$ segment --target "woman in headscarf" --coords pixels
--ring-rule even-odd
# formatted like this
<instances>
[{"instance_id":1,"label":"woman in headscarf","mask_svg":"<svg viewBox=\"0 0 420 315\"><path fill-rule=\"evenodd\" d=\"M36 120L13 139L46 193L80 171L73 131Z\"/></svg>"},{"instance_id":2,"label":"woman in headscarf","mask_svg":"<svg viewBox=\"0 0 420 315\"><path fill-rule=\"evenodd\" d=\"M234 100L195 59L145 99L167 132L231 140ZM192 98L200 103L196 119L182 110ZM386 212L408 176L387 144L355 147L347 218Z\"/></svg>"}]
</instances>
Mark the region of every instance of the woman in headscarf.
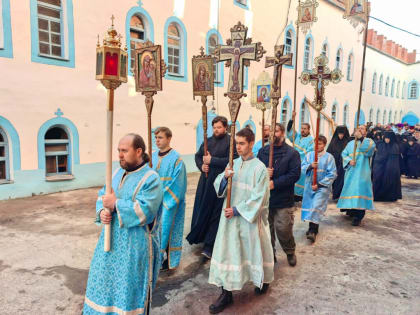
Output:
<instances>
[{"instance_id":1,"label":"woman in headscarf","mask_svg":"<svg viewBox=\"0 0 420 315\"><path fill-rule=\"evenodd\" d=\"M406 154L406 162L407 172L406 174L408 178L413 178L417 179L420 175L420 144L418 144L415 138L411 136L409 137L408 138L408 144Z\"/></svg>"},{"instance_id":2,"label":"woman in headscarf","mask_svg":"<svg viewBox=\"0 0 420 315\"><path fill-rule=\"evenodd\" d=\"M344 149L349 141L350 137L349 132L346 126L338 126L336 129L328 147L327 152L334 156L337 172L337 177L333 183L332 187L333 189L333 201L339 198L343 187L344 181L344 177L345 171L344 173L342 158L341 154Z\"/></svg>"},{"instance_id":3,"label":"woman in headscarf","mask_svg":"<svg viewBox=\"0 0 420 315\"><path fill-rule=\"evenodd\" d=\"M400 153L398 142L397 144L395 133L391 131L386 131L384 134L383 141L377 143L377 150L374 158L373 169L373 187L374 201L395 201L402 198L399 161Z\"/></svg>"}]
</instances>

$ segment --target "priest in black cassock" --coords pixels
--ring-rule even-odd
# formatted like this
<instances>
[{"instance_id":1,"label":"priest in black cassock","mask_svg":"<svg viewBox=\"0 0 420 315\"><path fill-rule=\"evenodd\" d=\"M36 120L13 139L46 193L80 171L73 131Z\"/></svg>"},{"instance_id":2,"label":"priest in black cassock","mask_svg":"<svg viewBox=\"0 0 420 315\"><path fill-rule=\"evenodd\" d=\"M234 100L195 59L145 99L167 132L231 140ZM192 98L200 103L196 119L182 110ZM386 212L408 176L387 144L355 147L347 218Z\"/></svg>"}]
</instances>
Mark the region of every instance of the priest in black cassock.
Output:
<instances>
[{"instance_id":1,"label":"priest in black cassock","mask_svg":"<svg viewBox=\"0 0 420 315\"><path fill-rule=\"evenodd\" d=\"M395 201L402 198L401 188L400 169L399 161L400 153L399 146L397 142L395 133L391 131L386 131L384 134L383 141L378 142L376 146L376 152L373 165L373 185L374 201Z\"/></svg>"},{"instance_id":2,"label":"priest in black cassock","mask_svg":"<svg viewBox=\"0 0 420 315\"><path fill-rule=\"evenodd\" d=\"M197 168L202 172L199 181L196 192L190 233L188 234L187 239L190 244L195 244L204 243L202 254L206 259L210 259L213 251L213 247L218 229L223 203L224 200L217 197L213 184L217 176L224 171L229 161L230 136L227 132L228 122L226 118L222 116L217 116L212 120L213 136L208 139L208 155L204 156L204 145L202 144L199 150L195 155L195 160ZM237 158L236 150L233 158Z\"/></svg>"},{"instance_id":3,"label":"priest in black cassock","mask_svg":"<svg viewBox=\"0 0 420 315\"><path fill-rule=\"evenodd\" d=\"M333 183L332 187L333 193L333 200L337 200L340 196L343 186L344 182L344 178L345 172L343 168L342 153L350 139L350 135L348 130L346 126L338 126L335 131L327 150L327 152L334 156L337 172L337 177Z\"/></svg>"}]
</instances>

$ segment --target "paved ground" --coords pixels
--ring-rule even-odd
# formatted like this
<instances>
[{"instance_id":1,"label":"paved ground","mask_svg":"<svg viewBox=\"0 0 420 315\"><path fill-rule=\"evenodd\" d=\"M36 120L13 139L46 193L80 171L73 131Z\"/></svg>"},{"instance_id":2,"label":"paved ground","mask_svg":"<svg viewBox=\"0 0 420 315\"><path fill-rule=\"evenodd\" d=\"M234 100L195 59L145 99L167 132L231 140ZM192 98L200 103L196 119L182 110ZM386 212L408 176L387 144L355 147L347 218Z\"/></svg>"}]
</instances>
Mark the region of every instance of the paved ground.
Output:
<instances>
[{"instance_id":1,"label":"paved ground","mask_svg":"<svg viewBox=\"0 0 420 315\"><path fill-rule=\"evenodd\" d=\"M276 280L265 297L254 297L252 286L247 286L242 292L234 294L235 304L226 310L225 314L420 314L420 181L403 180L403 200L395 203L376 203L377 212L368 214L361 227L352 227L348 218L337 211L334 204L330 205L316 244L311 246L305 238L306 224L300 222L300 211L296 212L296 220L294 231L297 243L298 265L294 268L289 267L283 254L279 255L275 274ZM97 189L87 189L43 196L0 202L0 314L80 314L82 305L90 261L100 229L92 222ZM153 314L207 314L208 305L217 298L220 290L207 284L209 265L200 264L199 247L184 244L182 266L175 274L162 274L153 297ZM189 178L186 224L185 233L189 230L193 200L197 176L192 174Z\"/></svg>"}]
</instances>

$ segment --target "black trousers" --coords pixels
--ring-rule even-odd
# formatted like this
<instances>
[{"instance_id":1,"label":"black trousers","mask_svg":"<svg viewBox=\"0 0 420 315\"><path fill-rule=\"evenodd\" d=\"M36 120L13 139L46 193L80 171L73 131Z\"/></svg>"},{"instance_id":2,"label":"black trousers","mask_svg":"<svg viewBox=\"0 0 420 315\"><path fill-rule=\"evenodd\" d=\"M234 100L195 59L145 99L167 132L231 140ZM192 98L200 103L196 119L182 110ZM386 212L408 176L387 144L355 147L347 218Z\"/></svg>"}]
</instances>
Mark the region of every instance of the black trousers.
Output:
<instances>
[{"instance_id":1,"label":"black trousers","mask_svg":"<svg viewBox=\"0 0 420 315\"><path fill-rule=\"evenodd\" d=\"M366 211L364 210L350 209L349 211L348 209L348 213L351 217L356 218L357 218L361 221L364 218L365 214Z\"/></svg>"}]
</instances>

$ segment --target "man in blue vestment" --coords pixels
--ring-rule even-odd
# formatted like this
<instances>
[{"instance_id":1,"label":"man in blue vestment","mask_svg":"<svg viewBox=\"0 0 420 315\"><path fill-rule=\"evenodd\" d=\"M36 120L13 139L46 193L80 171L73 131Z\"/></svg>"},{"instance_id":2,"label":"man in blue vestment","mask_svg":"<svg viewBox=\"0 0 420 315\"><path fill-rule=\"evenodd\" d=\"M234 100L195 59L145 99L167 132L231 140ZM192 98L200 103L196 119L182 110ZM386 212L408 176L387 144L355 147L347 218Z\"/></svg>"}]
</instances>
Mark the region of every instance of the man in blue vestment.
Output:
<instances>
[{"instance_id":1,"label":"man in blue vestment","mask_svg":"<svg viewBox=\"0 0 420 315\"><path fill-rule=\"evenodd\" d=\"M353 217L352 226L359 226L365 215L365 210L373 210L373 194L371 177L370 158L373 154L376 146L374 141L366 137L367 133L366 126L362 125L355 131L355 140L350 141L342 152L343 164L345 171L344 185L337 205L338 209L347 209L347 214ZM353 153L355 144L356 146L356 152L355 157Z\"/></svg>"},{"instance_id":2,"label":"man in blue vestment","mask_svg":"<svg viewBox=\"0 0 420 315\"><path fill-rule=\"evenodd\" d=\"M93 256L90 268L83 311L83 315L116 314L133 314L140 315L149 313L153 289L157 279L160 266L160 218L163 193L161 182L157 173L148 166L149 157L146 153L146 147L142 137L136 134L129 134L120 140L118 147L120 166L114 173L112 181L112 194L105 194L105 187L100 190L96 205L96 223L111 224L111 251L104 252L104 231L102 231ZM110 213L103 209L112 209Z\"/></svg>"},{"instance_id":3,"label":"man in blue vestment","mask_svg":"<svg viewBox=\"0 0 420 315\"><path fill-rule=\"evenodd\" d=\"M154 152L152 156L153 166L155 170L159 175L162 182L163 190L162 218L161 253L162 263L162 269L175 269L179 265L181 257L185 212L185 196L187 185L186 169L179 153L172 149L170 145L172 137L172 133L170 129L166 127L159 127L154 132L157 146L159 151Z\"/></svg>"},{"instance_id":4,"label":"man in blue vestment","mask_svg":"<svg viewBox=\"0 0 420 315\"><path fill-rule=\"evenodd\" d=\"M314 143L313 138L310 134L310 125L307 123L302 123L301 128L301 132L296 132L295 135L294 148L298 151L300 156L300 160L303 161L307 153L314 151ZM295 183L295 187L294 191L295 197L295 201L301 201L303 196L305 181L305 177L306 177L305 173L301 173L300 177L297 183ZM295 120L296 112L292 112L292 120L289 121L287 127L287 136L290 141L293 142L293 132L292 127Z\"/></svg>"}]
</instances>

